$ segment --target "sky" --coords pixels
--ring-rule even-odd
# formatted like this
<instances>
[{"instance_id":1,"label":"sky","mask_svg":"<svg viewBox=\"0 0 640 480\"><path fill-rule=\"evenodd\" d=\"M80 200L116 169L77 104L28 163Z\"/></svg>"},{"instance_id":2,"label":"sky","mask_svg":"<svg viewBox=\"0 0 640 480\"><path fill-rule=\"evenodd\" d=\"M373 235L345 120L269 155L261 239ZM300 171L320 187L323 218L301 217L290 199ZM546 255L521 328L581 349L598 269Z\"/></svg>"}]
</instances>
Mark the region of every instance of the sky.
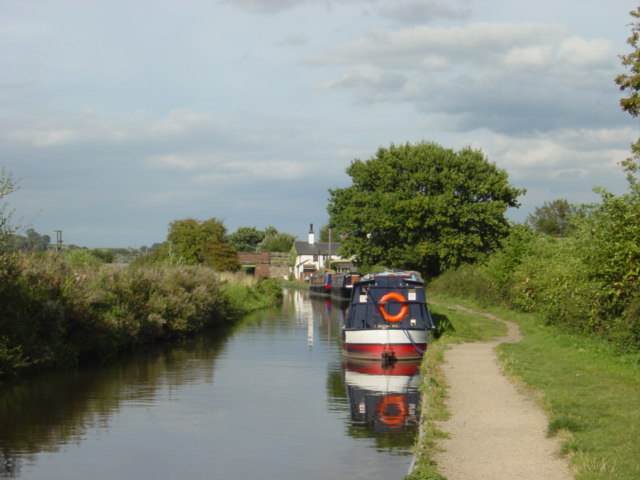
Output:
<instances>
[{"instance_id":1,"label":"sky","mask_svg":"<svg viewBox=\"0 0 640 480\"><path fill-rule=\"evenodd\" d=\"M617 195L627 191L627 183L619 162L630 156L630 144L640 136L640 122L621 110L615 76L627 72L618 55L630 53L631 11L639 6L635 0L273 0L0 0L0 166L15 179L19 189L3 199L13 211L13 224L55 237L61 229L64 242L91 248L148 246L164 241L171 221L187 218L222 220L230 233L243 226L272 227L305 240L311 222L319 228L329 220L326 209L330 189L351 185L345 170L354 159L371 159L380 147L426 141L457 150L469 146L482 150L488 160L507 172L512 186L526 189L520 208L507 211L508 218L519 223L545 202L563 198L574 204L598 201L592 187L600 186Z\"/></svg>"}]
</instances>

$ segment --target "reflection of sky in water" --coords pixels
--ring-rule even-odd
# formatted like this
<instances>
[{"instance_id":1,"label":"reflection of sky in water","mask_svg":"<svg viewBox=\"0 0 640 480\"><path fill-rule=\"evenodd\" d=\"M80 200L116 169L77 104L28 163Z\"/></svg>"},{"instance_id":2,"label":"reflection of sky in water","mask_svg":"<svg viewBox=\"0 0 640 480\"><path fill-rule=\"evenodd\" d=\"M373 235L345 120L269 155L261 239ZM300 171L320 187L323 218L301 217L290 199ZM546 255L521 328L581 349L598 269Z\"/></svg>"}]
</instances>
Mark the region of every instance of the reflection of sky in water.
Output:
<instances>
[{"instance_id":1,"label":"reflection of sky in water","mask_svg":"<svg viewBox=\"0 0 640 480\"><path fill-rule=\"evenodd\" d=\"M325 302L310 302L305 291L289 291L282 314L270 312L257 315L240 326L224 343L200 338L138 357L126 364L74 374L51 375L32 383L39 388L31 393L26 386L19 387L25 399L36 392L41 400L0 412L5 417L1 425L11 433L0 433L0 444L15 473L13 478L44 479L92 478L97 480L118 478L155 479L261 478L298 479L401 479L407 472L412 441L402 437L394 447L393 440L353 426L341 368L340 343L341 308ZM7 405L12 392L2 392L0 406ZM309 345L310 315L313 341Z\"/></svg>"}]
</instances>

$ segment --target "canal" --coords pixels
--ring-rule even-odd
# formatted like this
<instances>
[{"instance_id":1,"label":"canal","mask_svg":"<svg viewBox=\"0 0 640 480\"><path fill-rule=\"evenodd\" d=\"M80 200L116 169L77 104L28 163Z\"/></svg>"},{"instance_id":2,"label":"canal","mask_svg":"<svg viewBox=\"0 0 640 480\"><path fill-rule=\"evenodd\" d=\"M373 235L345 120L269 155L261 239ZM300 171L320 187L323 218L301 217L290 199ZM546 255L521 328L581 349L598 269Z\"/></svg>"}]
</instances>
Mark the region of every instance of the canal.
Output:
<instances>
[{"instance_id":1,"label":"canal","mask_svg":"<svg viewBox=\"0 0 640 480\"><path fill-rule=\"evenodd\" d=\"M341 354L340 329L345 308L324 299L311 298L306 290L286 289L282 310L251 315L224 334L204 335L179 344L152 349L110 366L47 375L16 385L5 386L0 393L0 478L37 480L42 479L239 479L376 480L402 479L410 466L418 414L418 365L403 364L382 371L380 365L344 363Z\"/></svg>"}]
</instances>

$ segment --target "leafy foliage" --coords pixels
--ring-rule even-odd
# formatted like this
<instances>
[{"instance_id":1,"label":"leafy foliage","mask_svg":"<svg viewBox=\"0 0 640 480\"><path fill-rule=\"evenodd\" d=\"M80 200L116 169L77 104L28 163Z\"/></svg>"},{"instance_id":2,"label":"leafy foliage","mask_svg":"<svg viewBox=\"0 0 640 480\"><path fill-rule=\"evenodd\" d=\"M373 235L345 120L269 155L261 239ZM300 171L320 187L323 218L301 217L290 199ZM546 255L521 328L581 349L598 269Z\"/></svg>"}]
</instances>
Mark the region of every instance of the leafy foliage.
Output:
<instances>
[{"instance_id":1,"label":"leafy foliage","mask_svg":"<svg viewBox=\"0 0 640 480\"><path fill-rule=\"evenodd\" d=\"M545 202L543 206L535 208L535 212L527 217L526 223L538 232L559 237L567 237L574 227L574 218L579 210L574 206L568 203L567 199L559 199L551 202Z\"/></svg>"},{"instance_id":2,"label":"leafy foliage","mask_svg":"<svg viewBox=\"0 0 640 480\"><path fill-rule=\"evenodd\" d=\"M17 188L15 183L11 174L6 172L4 168L0 166L0 248L2 248L7 240L8 237L11 232L10 221L12 212L8 210L7 204L3 202L4 197L14 192Z\"/></svg>"},{"instance_id":3,"label":"leafy foliage","mask_svg":"<svg viewBox=\"0 0 640 480\"><path fill-rule=\"evenodd\" d=\"M74 365L90 360L104 361L139 345L183 337L210 327L218 326L256 309L276 305L283 298L276 282L253 285L222 284L217 274L210 268L202 266L188 266L147 269L115 268L107 264L101 268L71 265L64 256L52 253L47 255L24 254L14 257L13 269L0 271L0 301L3 307L0 311L0 377L16 375L21 371Z\"/></svg>"},{"instance_id":4,"label":"leafy foliage","mask_svg":"<svg viewBox=\"0 0 640 480\"><path fill-rule=\"evenodd\" d=\"M608 320L609 329L621 342L640 346L640 318L637 314L640 304L640 195L634 191L618 197L602 191L603 201L583 223L580 238L580 251L590 277L601 286L594 294L594 299L599 308Z\"/></svg>"},{"instance_id":5,"label":"leafy foliage","mask_svg":"<svg viewBox=\"0 0 640 480\"><path fill-rule=\"evenodd\" d=\"M191 218L173 221L170 225L166 245L155 250L148 259L142 261L141 263L153 262L158 263L164 262L173 265L206 265L220 271L237 271L240 267L236 250L226 240L226 228L222 222L214 218L201 222Z\"/></svg>"},{"instance_id":6,"label":"leafy foliage","mask_svg":"<svg viewBox=\"0 0 640 480\"><path fill-rule=\"evenodd\" d=\"M265 229L265 238L259 243L259 251L278 252L289 252L293 246L296 239L294 235L276 231L278 230L270 226Z\"/></svg>"},{"instance_id":7,"label":"leafy foliage","mask_svg":"<svg viewBox=\"0 0 640 480\"><path fill-rule=\"evenodd\" d=\"M235 231L227 236L227 241L239 252L257 252L258 246L265 236L265 232L257 230L257 227L240 227Z\"/></svg>"},{"instance_id":8,"label":"leafy foliage","mask_svg":"<svg viewBox=\"0 0 640 480\"><path fill-rule=\"evenodd\" d=\"M627 38L627 43L633 48L632 52L625 55L620 55L623 66L630 68L630 74L621 74L616 77L615 81L618 85L621 91L626 91L629 95L620 100L620 104L623 110L629 113L632 117L636 118L640 113L640 6L636 9L629 12L635 21L631 24L631 35ZM636 142L631 145L631 150L632 156L626 159L623 164L627 173L627 178L632 188L635 192L640 194L640 185L637 178L638 171L640 170L640 137Z\"/></svg>"},{"instance_id":9,"label":"leafy foliage","mask_svg":"<svg viewBox=\"0 0 640 480\"><path fill-rule=\"evenodd\" d=\"M269 226L264 231L260 231L253 227L240 227L233 233L227 236L227 240L238 252L255 252L259 251L266 252L289 252L295 241L296 237L290 234L279 232L274 226Z\"/></svg>"},{"instance_id":10,"label":"leafy foliage","mask_svg":"<svg viewBox=\"0 0 640 480\"><path fill-rule=\"evenodd\" d=\"M74 266L92 266L96 267L105 263L104 257L100 254L96 254L96 251L91 251L87 249L73 249L65 252L63 254L67 262Z\"/></svg>"},{"instance_id":11,"label":"leafy foliage","mask_svg":"<svg viewBox=\"0 0 640 480\"><path fill-rule=\"evenodd\" d=\"M330 190L329 210L331 227L342 236L342 255L356 255L360 264L367 266L385 264L395 268L409 268L422 271L426 276L435 276L444 270L468 262L473 262L499 247L501 239L508 234L509 226L504 214L508 208L518 206L517 197L524 192L509 185L506 172L499 169L485 158L481 151L465 148L457 152L432 143L407 144L379 149L375 157L365 161L357 159L352 162L346 173L352 177L352 186Z\"/></svg>"},{"instance_id":12,"label":"leafy foliage","mask_svg":"<svg viewBox=\"0 0 640 480\"><path fill-rule=\"evenodd\" d=\"M536 234L522 226L514 228L510 236L505 240L503 249L493 254L483 265L462 267L446 273L431 284L432 290L476 298L485 303L505 304L523 311L542 314L545 321L578 332L597 335L610 340L626 351L640 349L640 231L640 197L631 193L617 197L602 191L603 201L585 210L585 217L577 220L575 234L566 238L556 238L542 234Z\"/></svg>"},{"instance_id":13,"label":"leafy foliage","mask_svg":"<svg viewBox=\"0 0 640 480\"><path fill-rule=\"evenodd\" d=\"M14 234L11 237L11 247L18 250L39 251L45 251L51 242L51 239L49 235L41 235L32 228L28 228L25 233L25 236Z\"/></svg>"}]
</instances>

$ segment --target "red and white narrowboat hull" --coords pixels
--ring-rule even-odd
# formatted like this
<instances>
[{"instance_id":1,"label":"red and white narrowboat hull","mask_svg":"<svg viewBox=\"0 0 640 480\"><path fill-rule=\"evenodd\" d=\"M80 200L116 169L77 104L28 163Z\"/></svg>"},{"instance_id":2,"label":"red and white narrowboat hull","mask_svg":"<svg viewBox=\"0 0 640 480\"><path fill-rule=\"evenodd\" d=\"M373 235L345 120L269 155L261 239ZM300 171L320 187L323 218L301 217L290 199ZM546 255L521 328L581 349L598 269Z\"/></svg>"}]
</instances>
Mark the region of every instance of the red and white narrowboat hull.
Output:
<instances>
[{"instance_id":1,"label":"red and white narrowboat hull","mask_svg":"<svg viewBox=\"0 0 640 480\"><path fill-rule=\"evenodd\" d=\"M429 336L428 330L422 329L378 328L374 329L343 329L343 346L345 354L354 358L372 360L413 360L421 358L427 347Z\"/></svg>"}]
</instances>

